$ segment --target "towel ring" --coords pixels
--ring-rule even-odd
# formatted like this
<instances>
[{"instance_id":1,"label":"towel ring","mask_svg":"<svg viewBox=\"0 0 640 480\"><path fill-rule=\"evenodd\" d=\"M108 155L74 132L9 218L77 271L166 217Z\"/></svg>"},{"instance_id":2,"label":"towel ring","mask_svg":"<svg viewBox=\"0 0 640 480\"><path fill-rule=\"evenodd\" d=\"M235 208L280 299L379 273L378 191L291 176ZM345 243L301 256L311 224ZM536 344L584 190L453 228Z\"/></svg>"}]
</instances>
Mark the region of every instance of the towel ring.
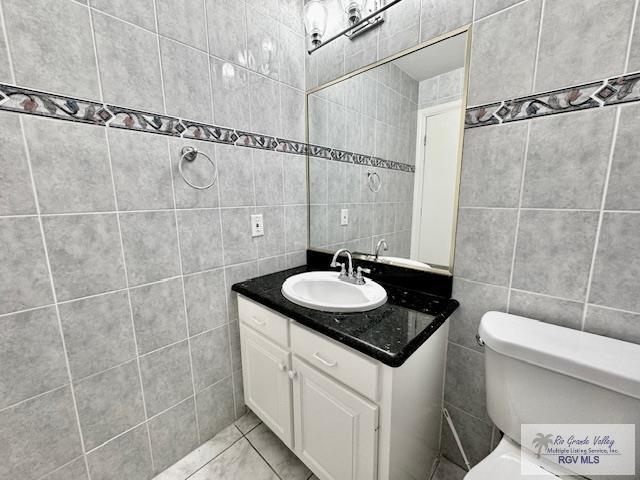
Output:
<instances>
[{"instance_id":1,"label":"towel ring","mask_svg":"<svg viewBox=\"0 0 640 480\"><path fill-rule=\"evenodd\" d=\"M381 179L378 173L372 171L368 171L367 174L367 180L368 186L371 191L375 193L379 192L381 188Z\"/></svg>"},{"instance_id":2,"label":"towel ring","mask_svg":"<svg viewBox=\"0 0 640 480\"><path fill-rule=\"evenodd\" d=\"M186 146L182 150L180 159L178 165L179 172L185 182L190 186L196 189L201 190L207 189L214 185L218 176L218 170L213 160L206 154L194 147ZM214 173L213 180L209 184L202 186L196 185L194 184L186 178L183 172L183 161L194 162L198 155L199 154L206 158L214 169Z\"/></svg>"}]
</instances>

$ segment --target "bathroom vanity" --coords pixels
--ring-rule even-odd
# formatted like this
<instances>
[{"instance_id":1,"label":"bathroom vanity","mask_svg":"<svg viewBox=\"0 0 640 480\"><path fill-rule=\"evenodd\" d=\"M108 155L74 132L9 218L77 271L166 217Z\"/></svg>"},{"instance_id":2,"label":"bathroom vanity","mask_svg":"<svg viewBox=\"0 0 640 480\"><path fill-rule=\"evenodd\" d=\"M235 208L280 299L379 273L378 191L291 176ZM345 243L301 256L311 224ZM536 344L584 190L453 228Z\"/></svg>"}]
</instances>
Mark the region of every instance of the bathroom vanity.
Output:
<instances>
[{"instance_id":1,"label":"bathroom vanity","mask_svg":"<svg viewBox=\"0 0 640 480\"><path fill-rule=\"evenodd\" d=\"M448 317L458 305L455 300L405 290L385 285L390 298L386 304L368 312L343 314L317 311L296 305L281 294L282 283L289 277L307 270L306 266L235 284L232 289L239 293L238 300L245 403L321 480L395 480L427 478L439 451Z\"/></svg>"}]
</instances>

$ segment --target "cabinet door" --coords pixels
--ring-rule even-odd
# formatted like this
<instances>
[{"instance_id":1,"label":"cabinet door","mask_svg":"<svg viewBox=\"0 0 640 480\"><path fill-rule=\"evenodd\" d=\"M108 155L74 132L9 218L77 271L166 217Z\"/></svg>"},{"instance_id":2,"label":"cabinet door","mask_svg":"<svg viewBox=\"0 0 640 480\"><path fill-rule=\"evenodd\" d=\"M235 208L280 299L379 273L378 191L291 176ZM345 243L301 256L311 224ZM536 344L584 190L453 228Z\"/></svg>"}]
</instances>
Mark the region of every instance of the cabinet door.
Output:
<instances>
[{"instance_id":1,"label":"cabinet door","mask_svg":"<svg viewBox=\"0 0 640 480\"><path fill-rule=\"evenodd\" d=\"M292 369L294 377L293 383L295 430L295 452L314 472L322 480L375 480L377 470L377 441L378 407L294 356Z\"/></svg>"},{"instance_id":2,"label":"cabinet door","mask_svg":"<svg viewBox=\"0 0 640 480\"><path fill-rule=\"evenodd\" d=\"M290 367L290 353L281 348L250 328L240 324L241 350L243 369L243 383L245 402L284 443L291 448L293 447L292 436L292 399L291 382L288 374Z\"/></svg>"}]
</instances>

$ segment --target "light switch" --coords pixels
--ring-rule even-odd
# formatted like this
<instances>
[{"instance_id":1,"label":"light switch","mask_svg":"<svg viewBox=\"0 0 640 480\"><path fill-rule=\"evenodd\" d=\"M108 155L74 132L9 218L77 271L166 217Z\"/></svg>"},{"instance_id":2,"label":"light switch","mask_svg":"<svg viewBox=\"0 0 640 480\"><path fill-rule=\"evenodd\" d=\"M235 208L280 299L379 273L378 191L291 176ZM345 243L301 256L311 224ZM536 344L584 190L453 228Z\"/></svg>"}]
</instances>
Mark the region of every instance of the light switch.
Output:
<instances>
[{"instance_id":1,"label":"light switch","mask_svg":"<svg viewBox=\"0 0 640 480\"><path fill-rule=\"evenodd\" d=\"M255 215L251 215L252 237L264 236L264 231L263 214L257 214Z\"/></svg>"},{"instance_id":2,"label":"light switch","mask_svg":"<svg viewBox=\"0 0 640 480\"><path fill-rule=\"evenodd\" d=\"M343 226L348 225L348 209L341 209L341 226Z\"/></svg>"}]
</instances>

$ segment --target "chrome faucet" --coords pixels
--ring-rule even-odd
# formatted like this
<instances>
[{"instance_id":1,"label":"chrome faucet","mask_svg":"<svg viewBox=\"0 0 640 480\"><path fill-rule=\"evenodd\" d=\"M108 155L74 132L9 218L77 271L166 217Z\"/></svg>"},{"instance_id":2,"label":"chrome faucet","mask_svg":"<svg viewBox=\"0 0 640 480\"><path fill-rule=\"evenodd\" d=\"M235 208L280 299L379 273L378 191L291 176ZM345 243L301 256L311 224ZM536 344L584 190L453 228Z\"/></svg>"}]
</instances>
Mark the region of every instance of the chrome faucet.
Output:
<instances>
[{"instance_id":1,"label":"chrome faucet","mask_svg":"<svg viewBox=\"0 0 640 480\"><path fill-rule=\"evenodd\" d=\"M351 253L348 249L344 248L336 251L334 255L330 264L330 267L334 268L340 266L341 268L339 279L343 280L346 278L353 276L353 268L352 257ZM337 257L343 253L346 255L348 260L348 270L345 270L345 264L337 262Z\"/></svg>"},{"instance_id":2,"label":"chrome faucet","mask_svg":"<svg viewBox=\"0 0 640 480\"><path fill-rule=\"evenodd\" d=\"M378 261L379 254L381 247L383 251L388 251L388 244L386 240L385 239L381 239L377 244L375 252L375 256L374 261Z\"/></svg>"},{"instance_id":3,"label":"chrome faucet","mask_svg":"<svg viewBox=\"0 0 640 480\"><path fill-rule=\"evenodd\" d=\"M353 270L352 253L347 249L343 248L336 251L329 266L333 268L340 266L341 270L338 278L340 280L358 285L363 285L366 283L362 274L365 273L369 274L372 270L358 266L355 275ZM343 253L347 256L348 262L348 271L345 267L344 263L337 262L338 256Z\"/></svg>"}]
</instances>

